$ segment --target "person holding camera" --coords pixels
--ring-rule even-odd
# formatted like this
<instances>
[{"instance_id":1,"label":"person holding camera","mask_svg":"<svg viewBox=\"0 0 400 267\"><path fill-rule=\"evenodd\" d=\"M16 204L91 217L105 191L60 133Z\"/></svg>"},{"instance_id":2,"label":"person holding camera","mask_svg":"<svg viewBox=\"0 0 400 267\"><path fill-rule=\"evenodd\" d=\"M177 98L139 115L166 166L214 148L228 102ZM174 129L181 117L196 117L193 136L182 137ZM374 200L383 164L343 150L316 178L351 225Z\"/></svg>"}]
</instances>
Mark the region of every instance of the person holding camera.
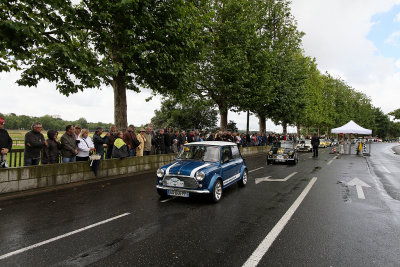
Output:
<instances>
[{"instance_id":1,"label":"person holding camera","mask_svg":"<svg viewBox=\"0 0 400 267\"><path fill-rule=\"evenodd\" d=\"M78 153L78 148L77 144L81 142L75 138L74 130L75 130L73 125L67 125L66 128L66 132L62 135L61 140L62 149L61 150L62 159L62 163L76 162L76 156Z\"/></svg>"},{"instance_id":2,"label":"person holding camera","mask_svg":"<svg viewBox=\"0 0 400 267\"><path fill-rule=\"evenodd\" d=\"M79 141L78 146L78 153L76 156L76 161L88 161L90 153L95 150L94 145L89 135L89 131L87 129L83 129L80 134L79 138L77 140Z\"/></svg>"}]
</instances>

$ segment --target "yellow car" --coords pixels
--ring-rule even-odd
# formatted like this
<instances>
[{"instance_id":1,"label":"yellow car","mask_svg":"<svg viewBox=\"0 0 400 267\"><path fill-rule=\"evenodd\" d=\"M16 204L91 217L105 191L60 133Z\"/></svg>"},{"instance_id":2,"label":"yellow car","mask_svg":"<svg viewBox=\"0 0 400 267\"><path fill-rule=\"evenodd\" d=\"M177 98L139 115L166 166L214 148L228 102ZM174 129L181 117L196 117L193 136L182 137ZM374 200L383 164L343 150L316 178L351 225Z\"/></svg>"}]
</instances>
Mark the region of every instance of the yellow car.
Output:
<instances>
[{"instance_id":1,"label":"yellow car","mask_svg":"<svg viewBox=\"0 0 400 267\"><path fill-rule=\"evenodd\" d=\"M319 148L324 148L328 147L328 143L329 144L325 139L320 139L320 143Z\"/></svg>"}]
</instances>

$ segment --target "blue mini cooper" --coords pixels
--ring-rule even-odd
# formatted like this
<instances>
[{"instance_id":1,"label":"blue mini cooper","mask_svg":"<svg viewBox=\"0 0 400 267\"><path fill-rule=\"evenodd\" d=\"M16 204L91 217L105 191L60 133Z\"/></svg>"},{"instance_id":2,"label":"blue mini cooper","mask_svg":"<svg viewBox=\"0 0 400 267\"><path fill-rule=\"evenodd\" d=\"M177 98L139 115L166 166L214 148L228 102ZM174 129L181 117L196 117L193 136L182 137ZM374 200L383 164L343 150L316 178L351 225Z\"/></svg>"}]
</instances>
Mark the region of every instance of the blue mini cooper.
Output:
<instances>
[{"instance_id":1,"label":"blue mini cooper","mask_svg":"<svg viewBox=\"0 0 400 267\"><path fill-rule=\"evenodd\" d=\"M246 185L248 178L247 168L238 148L236 143L215 141L206 141L204 142L197 142L185 144L178 155L175 162L161 167L157 171L157 183L156 187L159 195L163 197L169 196L188 197L193 194L209 194L212 201L217 202L222 198L223 189L237 182L242 187Z\"/></svg>"}]
</instances>

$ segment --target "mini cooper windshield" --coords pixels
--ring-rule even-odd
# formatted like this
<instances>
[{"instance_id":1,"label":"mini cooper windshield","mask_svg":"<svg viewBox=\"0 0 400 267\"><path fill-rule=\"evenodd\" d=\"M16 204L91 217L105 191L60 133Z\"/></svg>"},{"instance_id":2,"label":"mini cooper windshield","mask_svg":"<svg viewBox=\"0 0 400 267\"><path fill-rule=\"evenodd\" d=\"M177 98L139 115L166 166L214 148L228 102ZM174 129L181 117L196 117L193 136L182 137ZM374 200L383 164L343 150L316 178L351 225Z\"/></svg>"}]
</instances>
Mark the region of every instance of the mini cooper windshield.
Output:
<instances>
[{"instance_id":1,"label":"mini cooper windshield","mask_svg":"<svg viewBox=\"0 0 400 267\"><path fill-rule=\"evenodd\" d=\"M177 160L194 160L199 161L218 162L220 159L220 150L218 146L211 146L195 145L189 146L184 146L181 150L177 158Z\"/></svg>"}]
</instances>

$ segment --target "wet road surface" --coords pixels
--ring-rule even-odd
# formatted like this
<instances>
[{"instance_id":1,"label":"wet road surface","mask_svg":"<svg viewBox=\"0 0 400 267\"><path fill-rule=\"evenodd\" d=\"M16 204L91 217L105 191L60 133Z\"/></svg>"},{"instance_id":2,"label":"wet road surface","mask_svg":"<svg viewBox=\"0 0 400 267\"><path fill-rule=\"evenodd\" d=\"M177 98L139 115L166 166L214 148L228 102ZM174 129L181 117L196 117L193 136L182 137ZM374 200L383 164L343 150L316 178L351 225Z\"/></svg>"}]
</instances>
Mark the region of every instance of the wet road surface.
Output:
<instances>
[{"instance_id":1,"label":"wet road surface","mask_svg":"<svg viewBox=\"0 0 400 267\"><path fill-rule=\"evenodd\" d=\"M155 189L155 174L151 173L13 200L0 202L0 266L46 266L50 265L97 266L242 266L246 264L264 266L400 266L400 155L395 155L391 148L397 144L373 144L370 158L351 155L337 156L329 153L331 148L320 149L320 157L314 160L309 153L301 153L299 163L295 166L281 164L265 165L265 155L247 157L246 161L249 171L249 184L244 188L235 185L224 191L222 201L213 205L203 197L159 199ZM258 247L263 242L268 244L268 249Z\"/></svg>"}]
</instances>

